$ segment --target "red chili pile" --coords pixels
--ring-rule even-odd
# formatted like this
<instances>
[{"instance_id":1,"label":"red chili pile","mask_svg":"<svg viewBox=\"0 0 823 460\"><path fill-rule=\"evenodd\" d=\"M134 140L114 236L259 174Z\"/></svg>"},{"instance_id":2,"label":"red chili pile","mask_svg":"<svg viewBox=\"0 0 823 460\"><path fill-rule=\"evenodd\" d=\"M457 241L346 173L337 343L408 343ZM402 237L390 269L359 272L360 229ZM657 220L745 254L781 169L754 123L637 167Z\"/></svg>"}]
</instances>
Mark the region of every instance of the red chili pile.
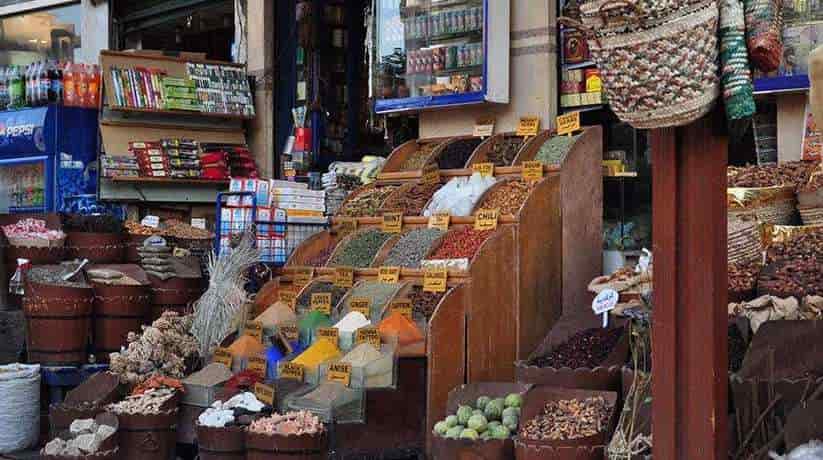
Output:
<instances>
[{"instance_id":1,"label":"red chili pile","mask_svg":"<svg viewBox=\"0 0 823 460\"><path fill-rule=\"evenodd\" d=\"M584 368L593 368L601 364L609 355L623 333L623 327L610 329L594 328L584 330L574 335L551 351L548 355L534 359L531 364L541 367L561 368L566 367L573 369Z\"/></svg>"},{"instance_id":2,"label":"red chili pile","mask_svg":"<svg viewBox=\"0 0 823 460\"><path fill-rule=\"evenodd\" d=\"M429 258L434 260L439 259L451 259L472 258L479 248L492 233L494 231L478 231L468 227L468 228L451 230L442 243L437 249Z\"/></svg>"}]
</instances>

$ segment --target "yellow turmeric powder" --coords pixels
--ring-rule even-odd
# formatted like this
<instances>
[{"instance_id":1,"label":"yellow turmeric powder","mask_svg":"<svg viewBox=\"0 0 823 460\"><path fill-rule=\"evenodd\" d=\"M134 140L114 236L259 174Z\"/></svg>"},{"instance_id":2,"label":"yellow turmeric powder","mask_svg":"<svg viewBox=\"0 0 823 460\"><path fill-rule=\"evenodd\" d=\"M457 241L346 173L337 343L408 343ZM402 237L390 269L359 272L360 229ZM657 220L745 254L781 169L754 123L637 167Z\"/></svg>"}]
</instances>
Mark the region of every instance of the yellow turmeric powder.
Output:
<instances>
[{"instance_id":1,"label":"yellow turmeric powder","mask_svg":"<svg viewBox=\"0 0 823 460\"><path fill-rule=\"evenodd\" d=\"M325 338L318 339L318 340L295 359L293 363L301 365L307 369L313 369L325 362L340 357L341 353L338 347Z\"/></svg>"}]
</instances>

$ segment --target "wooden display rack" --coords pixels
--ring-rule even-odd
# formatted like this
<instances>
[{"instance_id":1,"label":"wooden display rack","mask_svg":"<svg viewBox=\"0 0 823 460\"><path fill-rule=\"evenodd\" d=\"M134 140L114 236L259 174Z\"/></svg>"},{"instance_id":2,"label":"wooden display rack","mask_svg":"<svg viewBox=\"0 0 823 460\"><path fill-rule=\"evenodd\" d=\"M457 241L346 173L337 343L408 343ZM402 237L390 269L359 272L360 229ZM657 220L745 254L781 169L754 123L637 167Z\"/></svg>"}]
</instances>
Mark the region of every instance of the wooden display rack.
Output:
<instances>
[{"instance_id":1,"label":"wooden display rack","mask_svg":"<svg viewBox=\"0 0 823 460\"><path fill-rule=\"evenodd\" d=\"M514 381L514 360L527 358L563 312L588 309L588 282L601 273L602 222L601 129L595 126L584 131L559 167L544 167L544 179L538 182L517 215L500 216L496 232L483 243L465 271L449 270L449 291L442 299L429 323L424 354L426 361L426 434L429 447L434 423L445 416L448 392L458 384L485 381ZM342 240L335 232L341 219L336 219L332 229L309 238L295 250L284 268L284 274L268 288L275 291L289 285L294 269L320 253L331 243L339 245ZM517 156L532 158L549 134L545 131L538 136L540 142L528 142ZM400 280L422 286L423 274L421 270L402 269ZM495 175L507 179L522 176L522 166L495 168ZM404 229L424 228L429 220L421 216L404 216ZM379 228L382 219L378 217L356 218L358 229ZM355 280L376 279L378 268L355 269ZM450 229L474 225L474 217L452 217ZM383 184L408 182L417 178L389 175L378 180ZM441 178L471 175L471 169L441 171ZM317 267L316 277L334 274L332 267ZM272 293L267 293L261 298L272 299Z\"/></svg>"}]
</instances>

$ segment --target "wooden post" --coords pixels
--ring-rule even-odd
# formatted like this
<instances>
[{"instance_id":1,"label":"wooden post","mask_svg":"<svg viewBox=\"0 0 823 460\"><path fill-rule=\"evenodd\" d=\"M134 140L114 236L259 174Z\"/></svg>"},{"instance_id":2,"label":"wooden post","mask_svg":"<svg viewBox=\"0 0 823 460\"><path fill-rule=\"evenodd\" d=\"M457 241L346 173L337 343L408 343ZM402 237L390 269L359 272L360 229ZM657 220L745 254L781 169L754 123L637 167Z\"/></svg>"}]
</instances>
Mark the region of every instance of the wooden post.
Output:
<instances>
[{"instance_id":1,"label":"wooden post","mask_svg":"<svg viewBox=\"0 0 823 460\"><path fill-rule=\"evenodd\" d=\"M727 307L726 184L727 140L714 132L710 116L682 128L657 129L651 132L653 179L654 317L653 332L653 433L655 458L671 460L718 460L727 458Z\"/></svg>"}]
</instances>

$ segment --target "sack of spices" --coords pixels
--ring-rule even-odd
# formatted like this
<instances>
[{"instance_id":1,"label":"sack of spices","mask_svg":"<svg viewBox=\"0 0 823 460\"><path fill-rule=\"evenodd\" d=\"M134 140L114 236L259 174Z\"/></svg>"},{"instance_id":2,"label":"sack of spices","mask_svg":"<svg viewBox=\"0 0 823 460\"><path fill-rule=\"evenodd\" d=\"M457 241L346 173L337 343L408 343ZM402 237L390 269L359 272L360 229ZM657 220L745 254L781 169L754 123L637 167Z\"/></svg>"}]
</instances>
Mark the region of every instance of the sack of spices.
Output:
<instances>
[{"instance_id":1,"label":"sack of spices","mask_svg":"<svg viewBox=\"0 0 823 460\"><path fill-rule=\"evenodd\" d=\"M783 52L782 33L783 29L782 0L744 0L745 13L746 39L751 63L761 71L766 73L778 70Z\"/></svg>"}]
</instances>

